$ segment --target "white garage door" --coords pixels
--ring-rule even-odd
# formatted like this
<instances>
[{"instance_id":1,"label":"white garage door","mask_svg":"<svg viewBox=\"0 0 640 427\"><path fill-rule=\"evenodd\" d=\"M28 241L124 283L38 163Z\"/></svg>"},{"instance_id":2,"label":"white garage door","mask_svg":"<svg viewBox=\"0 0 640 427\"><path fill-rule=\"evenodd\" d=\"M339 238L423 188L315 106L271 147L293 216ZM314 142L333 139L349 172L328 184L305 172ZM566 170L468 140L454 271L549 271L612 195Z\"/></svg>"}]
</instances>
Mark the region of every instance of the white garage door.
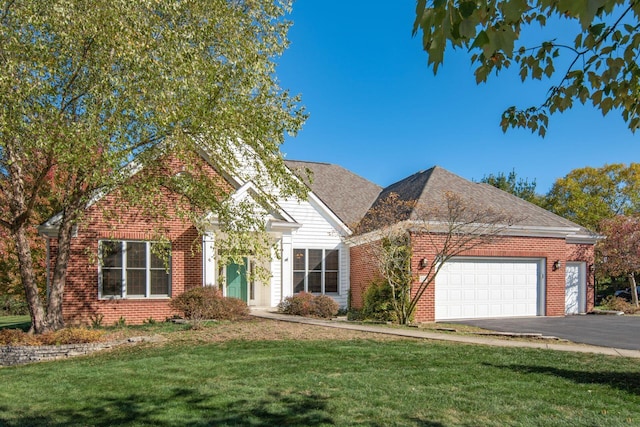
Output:
<instances>
[{"instance_id":1,"label":"white garage door","mask_svg":"<svg viewBox=\"0 0 640 427\"><path fill-rule=\"evenodd\" d=\"M436 278L435 297L435 320L474 318L509 317L514 316L534 316L538 314L539 270L539 260L469 259L454 259L446 263Z\"/></svg>"}]
</instances>

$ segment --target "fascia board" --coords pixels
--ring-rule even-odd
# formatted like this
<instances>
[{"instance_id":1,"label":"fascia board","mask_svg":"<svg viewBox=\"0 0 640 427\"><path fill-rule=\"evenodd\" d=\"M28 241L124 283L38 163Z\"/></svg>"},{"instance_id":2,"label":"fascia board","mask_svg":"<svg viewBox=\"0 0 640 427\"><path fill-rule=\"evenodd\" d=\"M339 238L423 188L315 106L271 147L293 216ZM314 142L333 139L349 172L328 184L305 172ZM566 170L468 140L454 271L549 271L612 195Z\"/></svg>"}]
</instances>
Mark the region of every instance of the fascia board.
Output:
<instances>
[{"instance_id":1,"label":"fascia board","mask_svg":"<svg viewBox=\"0 0 640 427\"><path fill-rule=\"evenodd\" d=\"M567 243L572 244L595 244L599 241L605 239L605 236L599 235L593 234L595 235L575 235L567 237Z\"/></svg>"},{"instance_id":2,"label":"fascia board","mask_svg":"<svg viewBox=\"0 0 640 427\"><path fill-rule=\"evenodd\" d=\"M505 226L505 230L500 230L497 234L502 236L525 237L533 237L556 238L566 239L567 243L576 244L594 244L604 236L592 235L576 234L582 230L577 227L565 227ZM361 235L349 239L349 245L356 246L378 240L386 235L389 231L389 227L384 228ZM416 232L427 232L422 225L420 228L415 221L405 221L394 225L391 227L406 227L409 231ZM433 221L426 224L430 229L427 231L435 233L442 233L446 232L446 223Z\"/></svg>"}]
</instances>

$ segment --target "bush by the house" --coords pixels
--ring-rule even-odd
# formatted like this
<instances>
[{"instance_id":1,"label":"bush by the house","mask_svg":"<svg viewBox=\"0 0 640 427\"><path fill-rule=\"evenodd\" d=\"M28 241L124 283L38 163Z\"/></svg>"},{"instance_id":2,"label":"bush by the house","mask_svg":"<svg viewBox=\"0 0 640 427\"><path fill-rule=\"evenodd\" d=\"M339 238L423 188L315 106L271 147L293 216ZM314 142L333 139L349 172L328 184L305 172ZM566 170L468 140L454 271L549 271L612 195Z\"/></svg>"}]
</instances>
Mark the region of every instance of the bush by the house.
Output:
<instances>
[{"instance_id":1,"label":"bush by the house","mask_svg":"<svg viewBox=\"0 0 640 427\"><path fill-rule=\"evenodd\" d=\"M295 295L287 297L278 306L278 311L282 313L294 315L326 318L330 318L336 316L339 310L339 305L331 297L324 295L320 295L314 296L313 294L305 292L301 292Z\"/></svg>"},{"instance_id":2,"label":"bush by the house","mask_svg":"<svg viewBox=\"0 0 640 427\"><path fill-rule=\"evenodd\" d=\"M385 281L379 280L371 283L367 288L363 297L363 307L360 313L361 317L366 320L382 321L386 321L397 322L397 315L393 307L393 296L391 286Z\"/></svg>"},{"instance_id":3,"label":"bush by the house","mask_svg":"<svg viewBox=\"0 0 640 427\"><path fill-rule=\"evenodd\" d=\"M613 296L609 296L604 299L601 306L607 309L615 311L619 311L623 312L627 314L632 314L640 312L640 310L627 301L625 299Z\"/></svg>"},{"instance_id":4,"label":"bush by the house","mask_svg":"<svg viewBox=\"0 0 640 427\"><path fill-rule=\"evenodd\" d=\"M27 333L21 330L13 329L8 329L0 330L0 345L27 346L52 345L77 344L92 343L101 341L104 335L103 331L80 328L65 328L60 330L37 335Z\"/></svg>"},{"instance_id":5,"label":"bush by the house","mask_svg":"<svg viewBox=\"0 0 640 427\"><path fill-rule=\"evenodd\" d=\"M249 309L245 302L239 299L224 297L219 289L212 287L198 287L185 292L172 300L170 304L173 309L177 311L187 319L197 321L206 319L217 320L237 320L245 318L249 315Z\"/></svg>"},{"instance_id":6,"label":"bush by the house","mask_svg":"<svg viewBox=\"0 0 640 427\"><path fill-rule=\"evenodd\" d=\"M339 310L339 306L337 302L332 298L328 296L324 295L316 295L313 301L314 309L314 314L319 317L326 318L330 318L334 317L338 314Z\"/></svg>"}]
</instances>

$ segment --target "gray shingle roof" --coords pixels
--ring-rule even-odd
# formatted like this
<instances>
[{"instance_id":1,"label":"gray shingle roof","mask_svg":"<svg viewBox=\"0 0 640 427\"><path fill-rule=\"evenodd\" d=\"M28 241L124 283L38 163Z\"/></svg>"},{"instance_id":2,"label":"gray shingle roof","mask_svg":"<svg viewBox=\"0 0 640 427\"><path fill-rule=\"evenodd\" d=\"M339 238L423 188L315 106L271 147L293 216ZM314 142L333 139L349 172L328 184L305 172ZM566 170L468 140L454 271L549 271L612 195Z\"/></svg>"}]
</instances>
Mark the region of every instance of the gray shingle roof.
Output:
<instances>
[{"instance_id":1,"label":"gray shingle roof","mask_svg":"<svg viewBox=\"0 0 640 427\"><path fill-rule=\"evenodd\" d=\"M440 167L436 166L428 170L419 172L389 186L382 191L374 206L378 205L389 193L396 193L401 200L417 201L416 205L427 208L441 208L445 201L444 196L446 192L454 193L463 199L465 203L483 210L491 210L503 213L517 219L517 226L534 227L554 227L579 229L580 234L589 234L588 230L572 222L511 194L487 184L471 182ZM415 217L415 211L411 215Z\"/></svg>"},{"instance_id":2,"label":"gray shingle roof","mask_svg":"<svg viewBox=\"0 0 640 427\"><path fill-rule=\"evenodd\" d=\"M390 193L395 193L400 200L415 202L415 208L408 212L405 206L400 206L397 217L393 221L401 221L408 218L417 219L418 212L431 211L444 211L446 200L445 195L448 191L461 198L465 205L472 206L479 211L490 211L499 212L505 217L514 219L518 227L533 229L547 228L552 229L563 229L576 236L593 236L592 232L581 226L511 194L487 184L471 182L438 166L414 174L383 189L379 186L339 166L325 163L286 160L287 166L307 183L313 192L347 225L352 229L366 216L364 228L359 231L367 231L373 224L375 229L390 221L385 217L381 222L375 220L376 210ZM306 177L307 168L312 175L311 183Z\"/></svg>"},{"instance_id":3,"label":"gray shingle roof","mask_svg":"<svg viewBox=\"0 0 640 427\"><path fill-rule=\"evenodd\" d=\"M286 165L307 184L316 196L336 214L340 220L352 229L361 219L376 199L383 188L337 165L325 163L285 160ZM307 168L311 173L311 183L306 172Z\"/></svg>"}]
</instances>

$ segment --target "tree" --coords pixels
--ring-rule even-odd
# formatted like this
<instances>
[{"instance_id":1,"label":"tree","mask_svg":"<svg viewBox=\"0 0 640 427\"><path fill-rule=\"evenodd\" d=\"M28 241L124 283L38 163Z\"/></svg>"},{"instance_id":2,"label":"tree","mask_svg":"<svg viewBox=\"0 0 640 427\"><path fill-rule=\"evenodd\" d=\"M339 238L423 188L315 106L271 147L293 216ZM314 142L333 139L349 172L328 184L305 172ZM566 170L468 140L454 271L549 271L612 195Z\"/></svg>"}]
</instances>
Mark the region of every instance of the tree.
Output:
<instances>
[{"instance_id":1,"label":"tree","mask_svg":"<svg viewBox=\"0 0 640 427\"><path fill-rule=\"evenodd\" d=\"M535 194L536 183L535 178L531 183L527 179L519 178L518 179L514 169L507 175L501 172L497 175L492 174L486 175L479 182L486 183L516 196L532 203L539 203L539 197Z\"/></svg>"},{"instance_id":2,"label":"tree","mask_svg":"<svg viewBox=\"0 0 640 427\"><path fill-rule=\"evenodd\" d=\"M400 324L408 324L418 304L427 289L435 280L439 272L450 259L473 249L490 243L496 239L510 226L516 223L519 219L493 209L480 207L466 201L458 194L446 191L442 196L442 203L435 207L420 206L414 201L401 199L394 193L389 194L370 210L360 224L357 233L368 234L370 239L376 239L367 249L381 277L388 282L392 290L392 306ZM427 265L420 265L420 276L412 269L413 243L416 236L424 236L429 247L435 255L429 261Z\"/></svg>"},{"instance_id":3,"label":"tree","mask_svg":"<svg viewBox=\"0 0 640 427\"><path fill-rule=\"evenodd\" d=\"M612 218L608 218L603 220L600 227L606 238L598 244L598 250L600 261L600 269L604 275L619 276L626 276L629 281L632 298L632 302L635 307L639 307L636 287L635 274L640 273L640 218L619 215Z\"/></svg>"},{"instance_id":4,"label":"tree","mask_svg":"<svg viewBox=\"0 0 640 427\"><path fill-rule=\"evenodd\" d=\"M592 230L599 231L600 222L604 219L613 217L617 215L634 215L640 213L640 164L632 163L627 166L623 164L611 164L599 168L587 167L574 170L564 177L557 180L545 198L544 207L557 214Z\"/></svg>"},{"instance_id":5,"label":"tree","mask_svg":"<svg viewBox=\"0 0 640 427\"><path fill-rule=\"evenodd\" d=\"M423 46L429 57L428 61L435 73L444 60L444 54L448 47L467 49L470 53L477 83L485 82L492 72L498 73L513 66L517 67L522 82L528 79L556 78L556 83L551 86L541 105L524 108L510 107L502 114L501 126L503 130L516 127L527 128L545 137L549 115L569 109L578 101L583 104L589 102L605 115L612 110L618 110L632 132L640 126L640 105L638 99L640 69L637 64L637 57L640 52L640 2L633 0L519 0L418 0L413 30L414 34L421 30L423 35ZM550 22L570 29L575 22L578 29L573 40L560 40L557 36L541 40L534 27L546 27Z\"/></svg>"},{"instance_id":6,"label":"tree","mask_svg":"<svg viewBox=\"0 0 640 427\"><path fill-rule=\"evenodd\" d=\"M306 116L297 99L281 89L274 74L275 60L285 49L288 23L281 18L291 8L288 0L194 0L179 2L164 0L7 1L0 3L0 61L3 70L0 81L0 224L14 240L23 284L32 319L32 330L37 333L63 327L62 301L72 230L82 219L83 210L96 198L117 189L129 202L159 213L164 207L152 204L159 192L171 187L186 203L181 215L194 221L210 211L222 219L233 217L232 211L250 213L251 209L239 208L224 197L224 187L192 166L188 172L163 181L160 173L133 174L139 170L159 170L169 155L192 165L199 151L207 154L216 168L241 175L240 159L269 179L257 182L277 185L283 194L301 194L305 188L290 177L279 151L285 132L297 132ZM34 211L40 200L49 194L53 197L52 205L59 209L58 251L46 305L39 296L29 236L35 221ZM238 219L227 229L229 233L246 233L260 225L244 214L245 223Z\"/></svg>"}]
</instances>

